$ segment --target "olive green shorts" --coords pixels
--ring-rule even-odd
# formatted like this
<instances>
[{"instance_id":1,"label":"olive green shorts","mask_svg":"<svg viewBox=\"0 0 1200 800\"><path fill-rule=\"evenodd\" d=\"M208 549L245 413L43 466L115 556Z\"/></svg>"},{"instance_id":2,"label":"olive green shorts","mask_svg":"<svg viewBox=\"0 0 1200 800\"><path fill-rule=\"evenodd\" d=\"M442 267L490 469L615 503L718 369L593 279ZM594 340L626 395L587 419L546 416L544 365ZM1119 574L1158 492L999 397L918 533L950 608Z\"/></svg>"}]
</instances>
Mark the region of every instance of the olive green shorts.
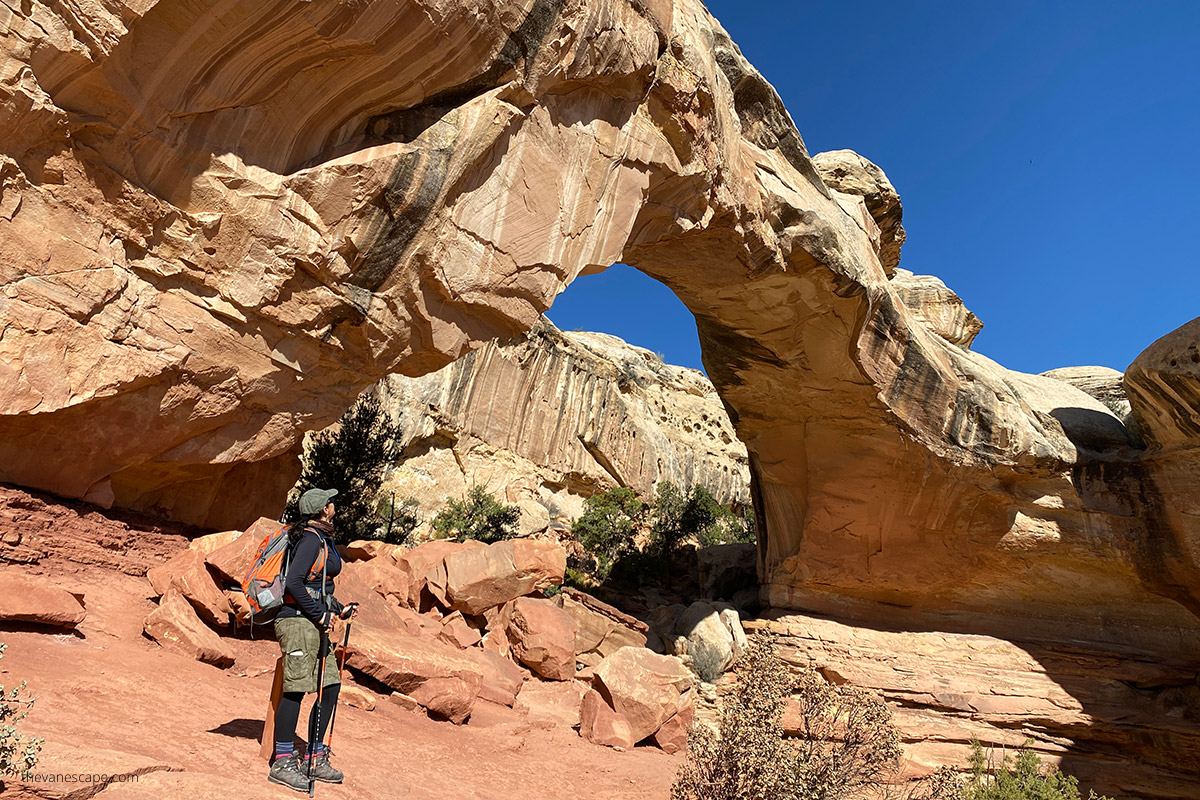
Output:
<instances>
[{"instance_id":1,"label":"olive green shorts","mask_svg":"<svg viewBox=\"0 0 1200 800\"><path fill-rule=\"evenodd\" d=\"M275 632L284 657L284 671L283 692L317 692L317 673L319 662L320 635L316 626L305 617L287 617L274 620ZM339 684L340 680L334 651L331 646L325 665L323 685Z\"/></svg>"}]
</instances>

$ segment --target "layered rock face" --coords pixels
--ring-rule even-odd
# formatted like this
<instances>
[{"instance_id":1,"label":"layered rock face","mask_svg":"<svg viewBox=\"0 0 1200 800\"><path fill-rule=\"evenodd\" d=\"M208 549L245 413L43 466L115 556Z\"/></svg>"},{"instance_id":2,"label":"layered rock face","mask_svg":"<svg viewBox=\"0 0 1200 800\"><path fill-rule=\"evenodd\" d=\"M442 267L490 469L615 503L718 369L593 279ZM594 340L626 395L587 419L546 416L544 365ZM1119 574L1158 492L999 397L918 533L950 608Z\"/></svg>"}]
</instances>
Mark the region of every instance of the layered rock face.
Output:
<instances>
[{"instance_id":1,"label":"layered rock face","mask_svg":"<svg viewBox=\"0 0 1200 800\"><path fill-rule=\"evenodd\" d=\"M1137 427L1146 442L1144 492L1147 499L1146 521L1149 535L1143 545L1147 557L1168 588L1166 592L1195 609L1195 598L1200 589L1200 576L1195 566L1200 563L1200 317L1159 339L1135 359L1126 372L1123 382Z\"/></svg>"},{"instance_id":2,"label":"layered rock face","mask_svg":"<svg viewBox=\"0 0 1200 800\"><path fill-rule=\"evenodd\" d=\"M1059 762L1065 771L1110 797L1194 798L1200 782L1200 727L1195 711L1200 688L1195 685L1195 659L1188 654L1160 652L1151 657L1133 643L1126 647L1097 649L1084 642L1056 643L1017 642L980 634L916 630L903 615L891 626L863 626L792 613L772 613L769 621L755 620L748 627L769 630L777 636L780 656L797 667L814 667L833 683L847 683L880 692L888 701L905 744L906 770L911 774L929 773L942 764L964 765L972 738L1009 751L1027 744L1045 760ZM785 709L784 728L796 731Z\"/></svg>"},{"instance_id":3,"label":"layered rock face","mask_svg":"<svg viewBox=\"0 0 1200 800\"><path fill-rule=\"evenodd\" d=\"M447 3L394 1L369 4L108 6L70 17L36 2L7 28L2 129L7 137L0 266L5 282L0 479L215 526L280 501L302 430L330 423L357 392L386 373L424 374L493 339L529 329L567 281L621 259L668 284L696 315L708 372L748 449L764 536L761 571L776 605L808 605L813 593L892 603L1018 610L1022 615L1056 615L1063 571L1091 606L1132 594L1169 627L1185 619L1140 590L1158 574L1146 561L1127 431L1104 405L1058 381L1014 374L950 341L962 339L907 305L945 296L902 292L887 275L899 237L894 190L873 164L843 156L815 165L777 96L699 3Z\"/></svg>"},{"instance_id":4,"label":"layered rock face","mask_svg":"<svg viewBox=\"0 0 1200 800\"><path fill-rule=\"evenodd\" d=\"M1085 640L1100 648L1134 642L1147 659L1164 650L1200 663L1200 583L1195 527L1194 323L1150 349L1124 379L1148 455L1109 407L1066 382L1011 372L965 347L967 322L940 291L909 291L895 268L899 221L878 168L842 156L822 172L779 99L698 0L411 0L196 4L112 2L28 3L6 12L0 69L0 280L0 479L213 527L240 527L261 511L272 517L293 474L300 433L330 424L360 391L387 374L425 375L488 341L526 331L574 277L623 260L669 286L696 316L706 369L748 451L766 597L773 605L880 618L908 608L919 624L983 626L1008 636Z\"/></svg>"},{"instance_id":5,"label":"layered rock face","mask_svg":"<svg viewBox=\"0 0 1200 800\"><path fill-rule=\"evenodd\" d=\"M507 343L490 343L437 372L418 378L389 376L375 389L400 426L404 456L383 489L417 499L426 520L450 497L462 497L472 484L482 485L523 510L522 529L531 534L555 524L566 525L580 513L584 499L599 490L625 485L649 500L658 482L669 481L683 488L703 484L723 503L749 503L749 476L746 453L711 383L698 371L665 364L654 354L605 334L561 331L542 318L527 336Z\"/></svg>"}]
</instances>

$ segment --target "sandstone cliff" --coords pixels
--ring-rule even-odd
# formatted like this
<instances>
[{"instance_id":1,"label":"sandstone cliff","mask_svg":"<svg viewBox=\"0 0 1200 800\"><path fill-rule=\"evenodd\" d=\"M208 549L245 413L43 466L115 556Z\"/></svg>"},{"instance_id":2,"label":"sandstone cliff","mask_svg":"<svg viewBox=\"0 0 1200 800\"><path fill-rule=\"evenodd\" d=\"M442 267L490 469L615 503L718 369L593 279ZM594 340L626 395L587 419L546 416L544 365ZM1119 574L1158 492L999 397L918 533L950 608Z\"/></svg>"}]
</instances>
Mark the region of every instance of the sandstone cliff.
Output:
<instances>
[{"instance_id":1,"label":"sandstone cliff","mask_svg":"<svg viewBox=\"0 0 1200 800\"><path fill-rule=\"evenodd\" d=\"M1081 605L1140 608L1169 628L1194 618L1145 590L1195 604L1195 559L1187 548L1159 552L1143 520L1140 467L1124 426L1102 403L1059 381L1015 374L966 349L971 319L908 307L946 298L890 279L901 238L895 192L878 167L844 154L814 163L778 97L699 2L392 2L369 4L100 5L82 16L34 2L5 29L0 129L5 135L1 268L5 287L0 478L69 496L156 512L212 527L232 526L271 506L293 477L300 434L332 422L358 392L386 374L424 375L491 340L527 330L573 276L623 260L670 286L696 316L707 369L747 449L763 535L761 574L776 605L806 606L825 598L996 610L1034 618L1064 614L1053 575L1070 573ZM1027 580L1029 560L1046 578Z\"/></svg>"},{"instance_id":2,"label":"sandstone cliff","mask_svg":"<svg viewBox=\"0 0 1200 800\"><path fill-rule=\"evenodd\" d=\"M426 520L450 497L462 497L471 485L480 484L522 509L522 531L533 533L553 525L565 527L581 512L583 499L599 490L625 485L649 501L658 482L668 481L685 488L701 483L725 504L749 504L749 479L745 447L740 441L711 383L698 371L665 364L655 354L605 334L560 331L544 318L525 336L507 343L490 343L441 370L419 378L389 376L375 389L401 428L402 459L382 490L417 499Z\"/></svg>"}]
</instances>

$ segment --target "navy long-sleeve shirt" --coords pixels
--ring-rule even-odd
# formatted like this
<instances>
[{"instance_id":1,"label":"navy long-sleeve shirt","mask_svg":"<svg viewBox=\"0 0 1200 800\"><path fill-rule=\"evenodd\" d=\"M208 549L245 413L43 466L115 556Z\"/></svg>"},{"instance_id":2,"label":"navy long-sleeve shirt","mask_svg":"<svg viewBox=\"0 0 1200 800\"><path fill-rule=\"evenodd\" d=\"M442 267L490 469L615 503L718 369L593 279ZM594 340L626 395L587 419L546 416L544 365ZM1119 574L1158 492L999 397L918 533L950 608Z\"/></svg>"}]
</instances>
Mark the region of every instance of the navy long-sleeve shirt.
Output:
<instances>
[{"instance_id":1,"label":"navy long-sleeve shirt","mask_svg":"<svg viewBox=\"0 0 1200 800\"><path fill-rule=\"evenodd\" d=\"M309 526L293 548L285 581L285 604L276 617L294 617L303 616L318 625L325 621L331 611L335 614L341 610L341 604L333 597L334 579L342 570L342 561L330 536ZM314 599L308 589L322 593L321 572L317 569L315 577L309 578L313 565L317 563L322 550L326 545L328 549L328 559L325 570L325 584L323 594L331 600L328 606L320 599Z\"/></svg>"}]
</instances>

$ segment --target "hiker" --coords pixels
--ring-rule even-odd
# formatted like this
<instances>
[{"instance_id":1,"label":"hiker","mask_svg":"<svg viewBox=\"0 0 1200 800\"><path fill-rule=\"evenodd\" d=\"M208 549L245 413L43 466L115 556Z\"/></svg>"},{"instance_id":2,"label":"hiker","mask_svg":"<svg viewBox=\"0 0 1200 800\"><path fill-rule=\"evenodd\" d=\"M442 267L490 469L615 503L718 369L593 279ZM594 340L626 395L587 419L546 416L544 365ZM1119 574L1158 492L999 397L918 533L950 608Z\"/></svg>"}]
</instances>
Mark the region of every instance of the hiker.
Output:
<instances>
[{"instance_id":1,"label":"hiker","mask_svg":"<svg viewBox=\"0 0 1200 800\"><path fill-rule=\"evenodd\" d=\"M329 649L329 632L334 616L349 618L354 612L354 606L344 607L333 595L335 578L342 570L342 561L335 547L333 537L334 498L337 489L310 489L299 500L300 517L288 530L290 557L286 575L284 604L275 617L274 627L283 655L283 692L274 721L275 749L268 780L299 791L309 790L309 769L314 780L335 783L342 782L343 773L332 767L323 740L337 701L340 685L337 662L333 657L326 658L319 703L314 702L309 721L309 750L314 756L304 755L304 764L294 752L294 738L304 694L318 692L318 668L323 648Z\"/></svg>"}]
</instances>

